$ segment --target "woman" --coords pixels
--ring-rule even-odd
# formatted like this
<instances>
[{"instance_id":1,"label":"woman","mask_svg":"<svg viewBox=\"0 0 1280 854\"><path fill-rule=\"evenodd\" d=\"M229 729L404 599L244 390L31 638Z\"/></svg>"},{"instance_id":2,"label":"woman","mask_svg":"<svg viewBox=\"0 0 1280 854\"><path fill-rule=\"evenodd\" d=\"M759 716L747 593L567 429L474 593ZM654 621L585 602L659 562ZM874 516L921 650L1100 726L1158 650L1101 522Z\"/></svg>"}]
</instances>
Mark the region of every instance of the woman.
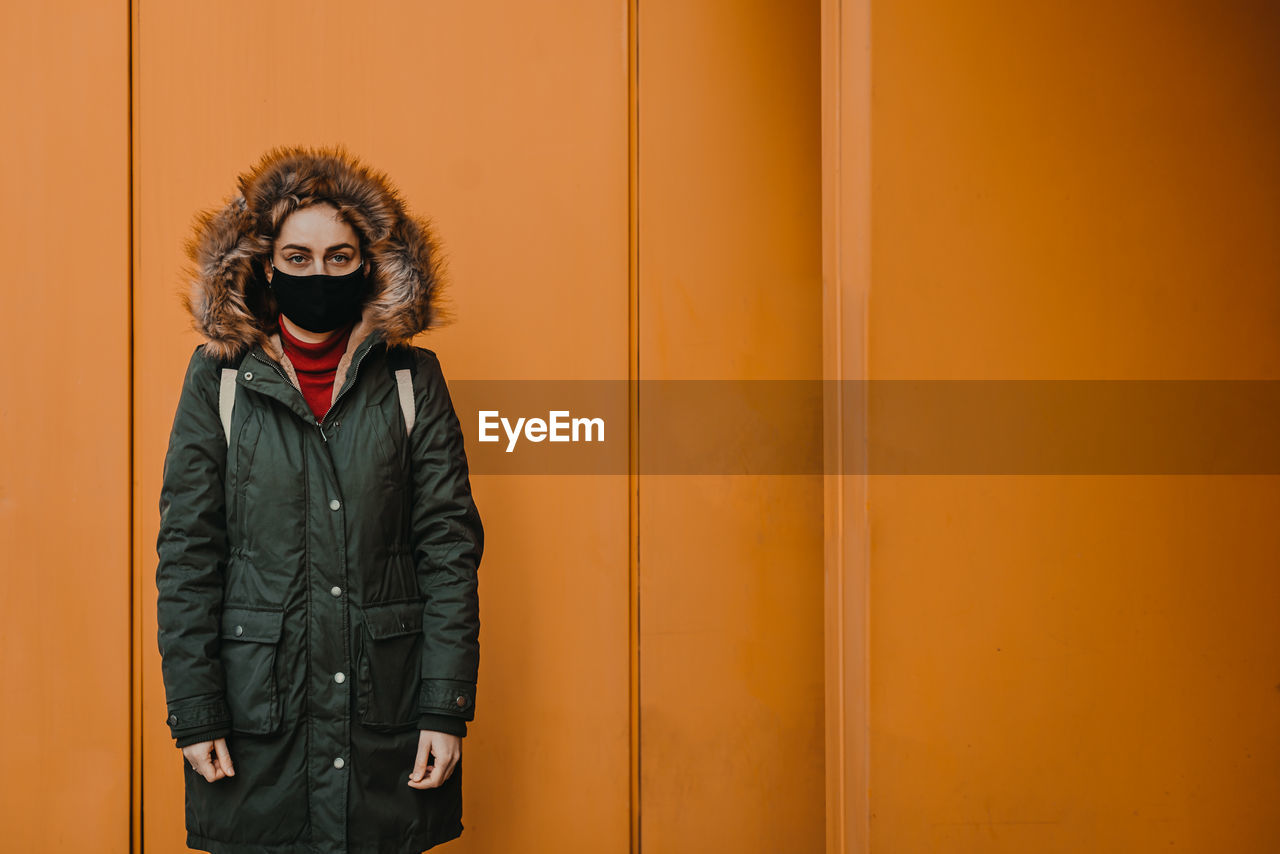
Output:
<instances>
[{"instance_id":1,"label":"woman","mask_svg":"<svg viewBox=\"0 0 1280 854\"><path fill-rule=\"evenodd\" d=\"M483 528L470 489L462 433L435 353L408 345L413 335L437 324L442 263L428 223L410 216L385 176L364 166L342 149L277 148L239 178L239 191L223 209L202 215L187 250L196 266L186 304L206 342L195 349L186 373L164 465L158 544L158 635L170 730L185 759L187 845L219 854L285 854L289 852L418 853L461 834L461 740L474 713L479 631L477 572L483 549Z\"/></svg>"}]
</instances>

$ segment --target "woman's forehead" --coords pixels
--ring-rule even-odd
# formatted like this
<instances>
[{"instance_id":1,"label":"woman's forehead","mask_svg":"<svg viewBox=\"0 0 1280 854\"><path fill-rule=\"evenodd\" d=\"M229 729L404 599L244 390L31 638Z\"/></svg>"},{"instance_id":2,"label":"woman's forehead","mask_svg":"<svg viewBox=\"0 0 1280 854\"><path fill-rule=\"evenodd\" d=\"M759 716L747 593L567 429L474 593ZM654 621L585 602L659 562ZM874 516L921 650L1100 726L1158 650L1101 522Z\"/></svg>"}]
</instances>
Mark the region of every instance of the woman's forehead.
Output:
<instances>
[{"instance_id":1,"label":"woman's forehead","mask_svg":"<svg viewBox=\"0 0 1280 854\"><path fill-rule=\"evenodd\" d=\"M354 246L358 245L357 235L353 227L339 215L336 208L328 204L317 204L295 210L284 220L276 241L278 245L291 244L318 249L326 249L342 243L348 243Z\"/></svg>"}]
</instances>

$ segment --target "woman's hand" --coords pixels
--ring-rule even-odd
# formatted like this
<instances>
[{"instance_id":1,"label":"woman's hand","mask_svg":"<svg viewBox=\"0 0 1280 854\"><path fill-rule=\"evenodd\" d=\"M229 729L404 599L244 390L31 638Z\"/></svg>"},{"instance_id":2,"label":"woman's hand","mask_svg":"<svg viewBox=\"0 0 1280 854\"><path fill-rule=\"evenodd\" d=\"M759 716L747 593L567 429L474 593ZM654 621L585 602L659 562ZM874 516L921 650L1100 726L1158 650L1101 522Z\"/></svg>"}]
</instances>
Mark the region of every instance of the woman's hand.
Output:
<instances>
[{"instance_id":1,"label":"woman's hand","mask_svg":"<svg viewBox=\"0 0 1280 854\"><path fill-rule=\"evenodd\" d=\"M421 789L438 787L451 775L461 755L461 737L447 733L421 729L415 765L407 783L410 787ZM434 765L428 765L428 754L435 757Z\"/></svg>"},{"instance_id":2,"label":"woman's hand","mask_svg":"<svg viewBox=\"0 0 1280 854\"><path fill-rule=\"evenodd\" d=\"M220 737L212 741L200 742L181 748L186 761L210 783L235 774L225 739ZM214 754L211 761L210 753Z\"/></svg>"}]
</instances>

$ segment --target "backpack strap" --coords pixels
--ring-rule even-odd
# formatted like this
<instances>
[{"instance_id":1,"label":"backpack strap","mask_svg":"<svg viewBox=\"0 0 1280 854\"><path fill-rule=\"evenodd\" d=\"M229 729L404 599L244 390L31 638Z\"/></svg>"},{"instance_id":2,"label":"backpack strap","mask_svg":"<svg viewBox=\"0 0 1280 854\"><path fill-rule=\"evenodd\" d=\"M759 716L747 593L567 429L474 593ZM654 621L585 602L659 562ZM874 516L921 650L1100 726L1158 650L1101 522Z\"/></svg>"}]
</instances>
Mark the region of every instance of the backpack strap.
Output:
<instances>
[{"instance_id":1,"label":"backpack strap","mask_svg":"<svg viewBox=\"0 0 1280 854\"><path fill-rule=\"evenodd\" d=\"M405 425L406 433L411 433L416 419L414 396L412 364L412 355L408 348L397 347L390 352L389 365L392 371L396 383L399 402Z\"/></svg>"},{"instance_id":2,"label":"backpack strap","mask_svg":"<svg viewBox=\"0 0 1280 854\"><path fill-rule=\"evenodd\" d=\"M230 434L232 415L235 402L237 368L222 368L221 373L221 379L219 389L219 413L222 424L227 445L230 446Z\"/></svg>"}]
</instances>

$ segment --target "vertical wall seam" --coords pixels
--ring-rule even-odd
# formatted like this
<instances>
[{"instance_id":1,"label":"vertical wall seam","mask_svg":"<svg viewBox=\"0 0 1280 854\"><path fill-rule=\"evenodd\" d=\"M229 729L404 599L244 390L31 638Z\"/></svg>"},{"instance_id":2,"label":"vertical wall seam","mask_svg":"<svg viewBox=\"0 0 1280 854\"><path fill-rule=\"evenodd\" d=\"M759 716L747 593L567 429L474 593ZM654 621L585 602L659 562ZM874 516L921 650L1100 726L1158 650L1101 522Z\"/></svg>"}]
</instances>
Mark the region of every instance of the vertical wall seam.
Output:
<instances>
[{"instance_id":1,"label":"vertical wall seam","mask_svg":"<svg viewBox=\"0 0 1280 854\"><path fill-rule=\"evenodd\" d=\"M871 805L870 801L871 761L870 719L871 711L871 532L869 521L870 484L869 477L869 385L866 381L871 379L870 362L870 292L872 285L872 141L872 26L873 0L854 0L858 14L856 23L861 39L856 46L861 80L858 89L859 131L863 148L859 157L859 197L854 201L861 207L858 225L861 231L862 245L859 297L861 360L859 423L860 450L858 476L862 481L861 501L857 509L861 541L861 635L862 671L857 721L861 749L858 799L862 808L858 828L858 840L861 850L870 854L871 840Z\"/></svg>"},{"instance_id":2,"label":"vertical wall seam","mask_svg":"<svg viewBox=\"0 0 1280 854\"><path fill-rule=\"evenodd\" d=\"M826 724L826 846L829 854L868 854L871 843L870 825L871 569L869 513L868 408L872 208L871 197L871 61L873 0L822 0L822 107L824 335L824 378L834 383L824 399L831 409L824 422L828 485L824 499L825 574Z\"/></svg>"},{"instance_id":3,"label":"vertical wall seam","mask_svg":"<svg viewBox=\"0 0 1280 854\"><path fill-rule=\"evenodd\" d=\"M823 0L821 11L821 94L823 275L824 287L824 333L830 337L824 344L824 379L830 382L825 398L830 410L823 422L830 435L823 437L827 456L825 508L824 553L826 581L824 585L826 626L823 637L827 661L824 667L826 722L825 768L826 854L848 854L845 759L847 755L846 722L845 593L845 468L844 449L845 421L843 313L841 262L841 169L841 0Z\"/></svg>"},{"instance_id":4,"label":"vertical wall seam","mask_svg":"<svg viewBox=\"0 0 1280 854\"><path fill-rule=\"evenodd\" d=\"M871 570L871 530L869 522L870 483L869 452L870 306L873 214L872 201L872 20L874 0L848 0L850 13L847 22L842 11L840 66L842 98L850 94L854 139L841 139L842 160L846 144L852 148L851 162L843 164L848 172L841 182L841 191L850 186L855 194L850 201L853 235L842 234L838 250L842 271L846 263L858 266L850 273L858 321L858 405L856 478L858 502L851 508L859 549L853 569L857 583L854 615L860 632L856 639L857 665L860 669L855 698L846 714L853 714L853 766L856 788L851 794L856 816L853 843L858 851L869 854L871 846L871 654ZM843 247L845 239L853 239L855 251L847 258ZM842 90L847 73L853 81L849 94ZM845 68L844 57L849 57L853 68Z\"/></svg>"},{"instance_id":5,"label":"vertical wall seam","mask_svg":"<svg viewBox=\"0 0 1280 854\"><path fill-rule=\"evenodd\" d=\"M135 364L135 312L134 299L136 259L135 250L135 113L134 109L136 64L135 59L135 0L125 0L127 44L126 106L127 126L127 196L126 203L128 251L126 288L127 318L127 469L129 476L127 495L129 534L128 538L129 640L129 789L130 795L129 850L137 854L142 851L141 671L141 595L138 584L136 552L139 541L136 485Z\"/></svg>"},{"instance_id":6,"label":"vertical wall seam","mask_svg":"<svg viewBox=\"0 0 1280 854\"><path fill-rule=\"evenodd\" d=\"M628 492L629 516L629 679L630 757L629 849L632 854L641 854L640 726L640 675L639 576L640 570L638 428L639 410L639 264L638 241L639 220L638 189L639 144L638 131L638 0L627 0L626 19L628 222L628 325L629 457Z\"/></svg>"},{"instance_id":7,"label":"vertical wall seam","mask_svg":"<svg viewBox=\"0 0 1280 854\"><path fill-rule=\"evenodd\" d=\"M843 354L845 349L844 332L843 268L841 203L843 182L838 179L834 184L836 199L834 207L834 257L836 286L834 292L836 319L835 325L838 417L837 448L837 473L841 487L836 492L837 547L836 606L839 637L837 656L839 680L838 705L838 753L841 765L838 780L838 839L841 852L848 852L848 830L844 806L847 802L847 780L843 765L848 749L845 728L848 713L845 679L847 668L845 635L847 628L845 601L846 553L844 488L845 464L844 453L845 423ZM842 2L834 2L834 27L836 46L834 54L834 97L836 101L834 135L836 175L839 179L842 154L842 114L840 106L843 89L843 29Z\"/></svg>"}]
</instances>

